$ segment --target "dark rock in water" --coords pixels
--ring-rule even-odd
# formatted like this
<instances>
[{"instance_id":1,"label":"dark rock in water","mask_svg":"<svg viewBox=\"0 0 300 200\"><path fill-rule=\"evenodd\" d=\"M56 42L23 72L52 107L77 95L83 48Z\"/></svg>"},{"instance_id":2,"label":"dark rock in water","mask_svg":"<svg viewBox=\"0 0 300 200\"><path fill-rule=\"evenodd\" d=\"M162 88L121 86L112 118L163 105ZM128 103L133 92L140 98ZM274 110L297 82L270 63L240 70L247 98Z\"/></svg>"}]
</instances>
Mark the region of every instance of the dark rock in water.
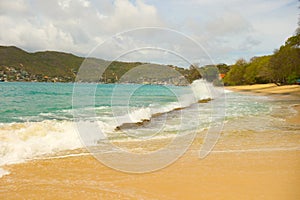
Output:
<instances>
[{"instance_id":1,"label":"dark rock in water","mask_svg":"<svg viewBox=\"0 0 300 200\"><path fill-rule=\"evenodd\" d=\"M208 99L204 99L198 100L198 103L207 103L213 99L209 98L206 98Z\"/></svg>"},{"instance_id":2,"label":"dark rock in water","mask_svg":"<svg viewBox=\"0 0 300 200\"><path fill-rule=\"evenodd\" d=\"M120 131L122 129L128 129L137 128L144 125L148 124L150 121L149 119L144 119L140 122L132 123L125 123L121 125L116 127L115 130L116 131Z\"/></svg>"},{"instance_id":3,"label":"dark rock in water","mask_svg":"<svg viewBox=\"0 0 300 200\"><path fill-rule=\"evenodd\" d=\"M180 107L178 108L173 109L175 110L175 111L184 109L186 107Z\"/></svg>"}]
</instances>

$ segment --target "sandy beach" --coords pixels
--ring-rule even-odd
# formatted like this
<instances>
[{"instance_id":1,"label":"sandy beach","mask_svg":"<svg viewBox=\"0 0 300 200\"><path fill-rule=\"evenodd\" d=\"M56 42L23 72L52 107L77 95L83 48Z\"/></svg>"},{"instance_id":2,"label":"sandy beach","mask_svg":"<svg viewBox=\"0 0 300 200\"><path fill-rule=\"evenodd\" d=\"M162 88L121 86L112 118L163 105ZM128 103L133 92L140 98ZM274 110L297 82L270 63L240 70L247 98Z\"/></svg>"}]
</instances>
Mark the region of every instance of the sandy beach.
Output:
<instances>
[{"instance_id":1,"label":"sandy beach","mask_svg":"<svg viewBox=\"0 0 300 200\"><path fill-rule=\"evenodd\" d=\"M231 86L225 87L229 90L241 92L249 92L254 94L269 95L275 95L273 94L282 95L287 95L300 96L300 85L288 85L278 86L275 84L269 83L271 84L261 84L251 85L235 86Z\"/></svg>"},{"instance_id":2,"label":"sandy beach","mask_svg":"<svg viewBox=\"0 0 300 200\"><path fill-rule=\"evenodd\" d=\"M0 200L189 200L300 200L300 0L228 1L198 0L185 1L131 0L56 0L52 1L24 0L0 0L0 18L2 33L0 37Z\"/></svg>"},{"instance_id":3,"label":"sandy beach","mask_svg":"<svg viewBox=\"0 0 300 200\"><path fill-rule=\"evenodd\" d=\"M295 98L300 94L300 86L275 86L271 84L263 85L228 87L229 90L265 94L280 94L293 99L291 106L295 111L294 115L289 116L282 122L284 126L277 129L267 129L257 132L248 129L232 130L232 123L238 123L238 121L226 124L219 140L212 152L204 159L198 158L198 150L202 142L202 138L197 138L186 153L177 161L168 167L152 173L138 174L130 174L117 171L106 167L90 155L79 155L70 157L34 160L21 164L10 165L3 167L11 173L0 178L0 199L113 199L273 199L300 199L300 136L299 132L300 112L299 99Z\"/></svg>"}]
</instances>

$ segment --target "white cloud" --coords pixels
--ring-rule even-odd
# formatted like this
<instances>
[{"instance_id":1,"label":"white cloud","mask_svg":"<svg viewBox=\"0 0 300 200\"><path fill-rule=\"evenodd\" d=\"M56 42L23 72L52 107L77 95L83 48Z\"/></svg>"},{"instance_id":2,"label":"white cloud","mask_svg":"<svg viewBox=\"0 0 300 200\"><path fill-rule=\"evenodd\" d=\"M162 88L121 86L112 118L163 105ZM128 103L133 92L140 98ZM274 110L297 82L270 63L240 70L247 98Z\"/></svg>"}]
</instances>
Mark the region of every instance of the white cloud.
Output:
<instances>
[{"instance_id":1,"label":"white cloud","mask_svg":"<svg viewBox=\"0 0 300 200\"><path fill-rule=\"evenodd\" d=\"M242 16L238 13L232 12L226 12L216 18L211 20L206 23L206 27L205 30L209 33L207 34L211 34L215 36L223 36L233 35L245 32L247 32L252 29L252 25Z\"/></svg>"},{"instance_id":2,"label":"white cloud","mask_svg":"<svg viewBox=\"0 0 300 200\"><path fill-rule=\"evenodd\" d=\"M79 0L79 1L82 5L84 7L89 7L90 5L90 1L86 0Z\"/></svg>"},{"instance_id":3,"label":"white cloud","mask_svg":"<svg viewBox=\"0 0 300 200\"><path fill-rule=\"evenodd\" d=\"M5 13L2 12L0 17L2 29L7 31L0 34L0 42L4 45L13 44L24 48L28 50L53 49L85 54L100 42L121 31L143 26L159 26L163 24L157 15L155 7L144 3L142 1L138 1L134 4L126 0L118 0L108 6L112 7L110 13L104 14L101 8L94 7L90 1L86 0L73 0L41 1L35 0L30 4L24 1L20 1L1 0L1 8L5 8Z\"/></svg>"},{"instance_id":4,"label":"white cloud","mask_svg":"<svg viewBox=\"0 0 300 200\"><path fill-rule=\"evenodd\" d=\"M145 4L141 1L137 1L135 6L134 5L128 1L120 0L116 0L114 3L114 9L111 15L104 21L102 25L110 32L112 31L116 33L122 31L138 27L151 26L162 26L163 24L161 20L157 15L155 7L150 5Z\"/></svg>"},{"instance_id":5,"label":"white cloud","mask_svg":"<svg viewBox=\"0 0 300 200\"><path fill-rule=\"evenodd\" d=\"M236 57L244 56L248 58L259 54L271 52L281 44L296 29L296 25L298 12L295 0L255 0L251 1L235 0L224 1L218 0L165 1L155 0L114 0L55 0L51 1L43 0L0 0L0 21L2 30L0 34L0 45L15 45L30 51L49 50L66 51L81 55L85 55L98 44L106 40L117 33L140 27L169 27L188 35L197 40L210 54L216 62L233 62ZM132 35L127 37L115 47L107 50L106 56L113 51L118 52L119 45L132 48L149 45L169 47L175 51L187 53L196 60L201 60L192 47L177 39L169 40L168 36L163 34L155 34L146 31L141 34ZM152 55L155 62L169 62L168 58L156 53ZM151 58L151 50L143 53ZM138 53L130 58L138 60ZM172 44L166 45L163 41L172 41Z\"/></svg>"},{"instance_id":6,"label":"white cloud","mask_svg":"<svg viewBox=\"0 0 300 200\"><path fill-rule=\"evenodd\" d=\"M17 0L13 1L1 0L0 3L0 9L1 7L0 13L1 15L6 14L10 14L11 10L13 12L17 12L21 14L22 13L26 12L28 8L26 3L25 0ZM11 14L13 14L12 12Z\"/></svg>"},{"instance_id":7,"label":"white cloud","mask_svg":"<svg viewBox=\"0 0 300 200\"><path fill-rule=\"evenodd\" d=\"M58 4L62 9L66 9L69 8L71 0L58 0Z\"/></svg>"}]
</instances>

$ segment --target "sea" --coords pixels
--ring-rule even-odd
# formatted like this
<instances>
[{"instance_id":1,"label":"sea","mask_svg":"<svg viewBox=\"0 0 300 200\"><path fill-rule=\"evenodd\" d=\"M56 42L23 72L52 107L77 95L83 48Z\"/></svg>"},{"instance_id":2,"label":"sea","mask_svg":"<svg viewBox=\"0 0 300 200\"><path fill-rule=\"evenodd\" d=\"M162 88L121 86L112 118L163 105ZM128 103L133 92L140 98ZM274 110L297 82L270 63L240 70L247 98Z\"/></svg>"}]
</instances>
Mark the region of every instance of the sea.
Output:
<instances>
[{"instance_id":1,"label":"sea","mask_svg":"<svg viewBox=\"0 0 300 200\"><path fill-rule=\"evenodd\" d=\"M71 155L72 150L94 146L98 146L107 141L115 141L119 142L126 141L150 140L188 134L192 132L196 134L213 126L227 123L233 120L257 116L258 122L254 124L247 124L247 120L241 121L244 125L238 124L231 129L243 128L248 129L262 130L269 126L274 128L274 121L280 120L280 113L274 116L274 110L283 108L284 103L277 101L270 101L268 97L264 96L240 94L226 90L222 87L216 87L203 80L197 80L188 86L137 84L107 84L85 83L51 83L29 82L0 82L0 167L5 165L25 162L30 160L50 157L54 155L66 156ZM96 123L99 134L92 131L89 127L83 128L79 125L83 123ZM10 172L0 168L0 177ZM290 107L286 107L286 111L293 112ZM263 115L264 123L258 123Z\"/></svg>"}]
</instances>

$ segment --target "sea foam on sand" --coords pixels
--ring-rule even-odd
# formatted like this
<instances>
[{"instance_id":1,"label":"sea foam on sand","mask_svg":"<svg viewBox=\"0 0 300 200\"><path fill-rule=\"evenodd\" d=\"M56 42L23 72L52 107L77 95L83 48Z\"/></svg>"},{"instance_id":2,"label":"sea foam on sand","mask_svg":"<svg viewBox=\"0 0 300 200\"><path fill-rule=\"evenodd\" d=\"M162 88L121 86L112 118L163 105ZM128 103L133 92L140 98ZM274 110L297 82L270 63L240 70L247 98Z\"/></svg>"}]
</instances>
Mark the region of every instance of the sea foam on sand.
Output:
<instances>
[{"instance_id":1,"label":"sea foam on sand","mask_svg":"<svg viewBox=\"0 0 300 200\"><path fill-rule=\"evenodd\" d=\"M10 172L1 168L0 169L0 178L6 175L10 174Z\"/></svg>"}]
</instances>

